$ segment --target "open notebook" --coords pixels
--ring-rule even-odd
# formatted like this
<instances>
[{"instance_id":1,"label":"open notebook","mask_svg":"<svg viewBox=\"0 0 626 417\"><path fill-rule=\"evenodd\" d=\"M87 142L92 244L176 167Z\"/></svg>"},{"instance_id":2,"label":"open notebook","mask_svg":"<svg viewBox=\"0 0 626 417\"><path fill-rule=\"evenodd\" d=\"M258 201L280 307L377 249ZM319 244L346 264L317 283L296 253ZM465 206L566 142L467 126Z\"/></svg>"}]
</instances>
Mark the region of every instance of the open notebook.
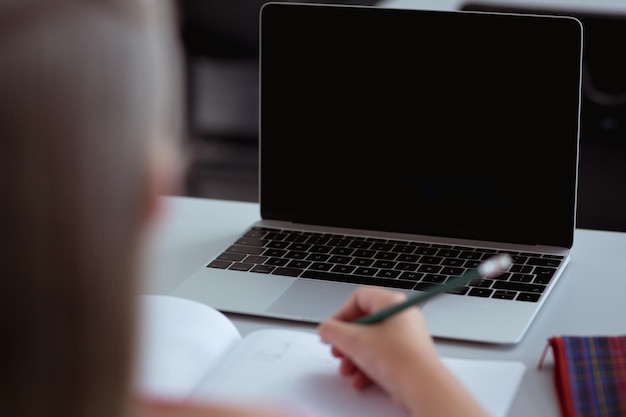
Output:
<instances>
[{"instance_id":1,"label":"open notebook","mask_svg":"<svg viewBox=\"0 0 626 417\"><path fill-rule=\"evenodd\" d=\"M581 74L582 28L576 18L453 11L431 11L311 4L269 3L261 10L260 55L260 220L239 236L220 254L207 254L207 262L175 289L172 294L197 300L224 311L316 322L333 313L357 285L387 286L411 293L442 283L498 252L510 252L516 263L509 272L491 280L475 280L467 286L435 298L421 306L435 337L505 344L519 342L558 281L569 260L575 225Z\"/></svg>"},{"instance_id":2,"label":"open notebook","mask_svg":"<svg viewBox=\"0 0 626 417\"><path fill-rule=\"evenodd\" d=\"M203 304L175 297L150 295L140 298L140 334L135 386L138 391L146 395L174 400L193 399L197 401L230 402L234 404L265 405L293 409L293 415L327 417L409 417L408 412L395 403L382 389L373 386L363 391L353 390L349 380L339 375L339 360L331 355L329 346L321 343L316 333L274 328L257 330L243 337L229 319L216 310ZM526 372L525 363L513 360L492 360L443 357L442 361L492 417L505 417L509 412Z\"/></svg>"}]
</instances>

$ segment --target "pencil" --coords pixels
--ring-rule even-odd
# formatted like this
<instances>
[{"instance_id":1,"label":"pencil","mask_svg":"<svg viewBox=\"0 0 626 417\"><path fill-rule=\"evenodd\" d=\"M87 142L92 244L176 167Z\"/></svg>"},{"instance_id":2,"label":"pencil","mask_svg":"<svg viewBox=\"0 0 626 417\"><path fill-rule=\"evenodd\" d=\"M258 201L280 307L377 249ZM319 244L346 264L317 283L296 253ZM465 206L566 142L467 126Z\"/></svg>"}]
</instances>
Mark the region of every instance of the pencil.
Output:
<instances>
[{"instance_id":1,"label":"pencil","mask_svg":"<svg viewBox=\"0 0 626 417\"><path fill-rule=\"evenodd\" d=\"M400 311L429 299L436 295L462 285L476 278L496 276L507 270L513 262L509 254L500 254L492 257L479 264L477 268L471 270L460 276L449 278L444 284L434 286L426 291L415 295L403 302L386 308L374 313L367 315L355 320L354 323L363 324L369 324L379 322Z\"/></svg>"}]
</instances>

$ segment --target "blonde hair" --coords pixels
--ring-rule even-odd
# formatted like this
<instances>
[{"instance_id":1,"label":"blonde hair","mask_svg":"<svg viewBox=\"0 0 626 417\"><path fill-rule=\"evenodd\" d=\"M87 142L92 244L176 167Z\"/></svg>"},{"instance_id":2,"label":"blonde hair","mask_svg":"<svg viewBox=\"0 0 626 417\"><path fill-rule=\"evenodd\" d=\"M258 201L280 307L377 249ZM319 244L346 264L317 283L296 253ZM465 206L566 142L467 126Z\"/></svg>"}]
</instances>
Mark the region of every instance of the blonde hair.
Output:
<instances>
[{"instance_id":1,"label":"blonde hair","mask_svg":"<svg viewBox=\"0 0 626 417\"><path fill-rule=\"evenodd\" d=\"M0 7L0 175L2 198L0 209L2 283L0 363L0 403L6 416L113 417L128 415L131 393L135 312L134 303L140 269L141 229L147 203L148 174L156 152L173 142L164 136L178 134L180 79L172 16L165 0L58 0L5 0Z\"/></svg>"}]
</instances>

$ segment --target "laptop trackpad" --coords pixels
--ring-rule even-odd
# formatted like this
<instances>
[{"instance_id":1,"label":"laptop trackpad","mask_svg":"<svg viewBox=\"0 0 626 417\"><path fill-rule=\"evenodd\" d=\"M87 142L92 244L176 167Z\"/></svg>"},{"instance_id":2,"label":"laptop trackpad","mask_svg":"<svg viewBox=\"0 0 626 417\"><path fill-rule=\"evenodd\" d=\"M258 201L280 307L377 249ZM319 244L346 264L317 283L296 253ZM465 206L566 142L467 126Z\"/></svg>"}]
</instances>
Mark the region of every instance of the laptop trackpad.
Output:
<instances>
[{"instance_id":1,"label":"laptop trackpad","mask_svg":"<svg viewBox=\"0 0 626 417\"><path fill-rule=\"evenodd\" d=\"M298 279L273 302L265 311L273 315L282 316L293 319L295 318L306 321L320 322L335 313L357 286L354 285L324 281L313 281L306 279Z\"/></svg>"}]
</instances>

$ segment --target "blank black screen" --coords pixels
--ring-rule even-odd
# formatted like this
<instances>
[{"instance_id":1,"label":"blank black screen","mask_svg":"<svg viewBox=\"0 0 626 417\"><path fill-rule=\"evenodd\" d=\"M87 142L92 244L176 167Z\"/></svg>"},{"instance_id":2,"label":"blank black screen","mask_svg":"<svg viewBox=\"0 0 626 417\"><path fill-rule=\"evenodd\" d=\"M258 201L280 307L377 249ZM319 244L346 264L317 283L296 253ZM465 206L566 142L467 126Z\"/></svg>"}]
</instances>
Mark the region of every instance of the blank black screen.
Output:
<instances>
[{"instance_id":1,"label":"blank black screen","mask_svg":"<svg viewBox=\"0 0 626 417\"><path fill-rule=\"evenodd\" d=\"M575 213L579 121L582 30L578 21L572 18L468 12L419 11L366 7L269 3L261 11L260 56L260 197L262 217L266 218L335 226L520 243L571 246Z\"/></svg>"}]
</instances>

